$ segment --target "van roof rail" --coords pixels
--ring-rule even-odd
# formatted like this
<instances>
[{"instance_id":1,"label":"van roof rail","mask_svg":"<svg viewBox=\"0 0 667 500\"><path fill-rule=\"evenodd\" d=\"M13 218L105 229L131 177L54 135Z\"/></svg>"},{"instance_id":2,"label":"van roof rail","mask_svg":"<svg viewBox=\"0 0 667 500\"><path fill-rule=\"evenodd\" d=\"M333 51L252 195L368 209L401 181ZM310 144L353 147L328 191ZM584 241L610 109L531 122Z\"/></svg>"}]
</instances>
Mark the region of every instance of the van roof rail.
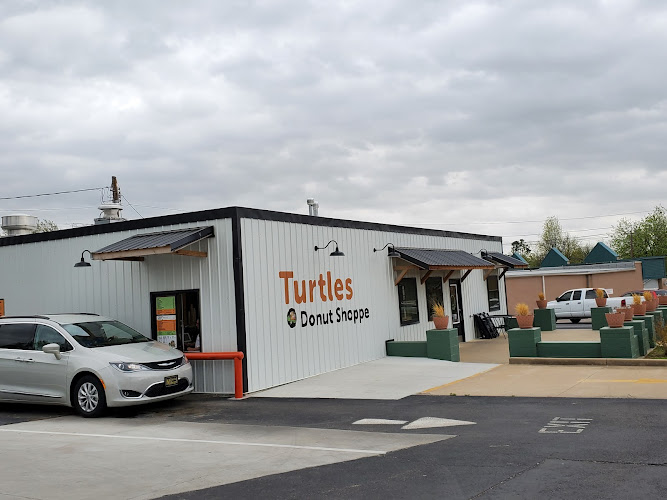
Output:
<instances>
[{"instance_id":1,"label":"van roof rail","mask_svg":"<svg viewBox=\"0 0 667 500\"><path fill-rule=\"evenodd\" d=\"M0 319L44 319L49 320L50 318L46 316L40 315L15 315L13 316L4 316L0 317Z\"/></svg>"}]
</instances>

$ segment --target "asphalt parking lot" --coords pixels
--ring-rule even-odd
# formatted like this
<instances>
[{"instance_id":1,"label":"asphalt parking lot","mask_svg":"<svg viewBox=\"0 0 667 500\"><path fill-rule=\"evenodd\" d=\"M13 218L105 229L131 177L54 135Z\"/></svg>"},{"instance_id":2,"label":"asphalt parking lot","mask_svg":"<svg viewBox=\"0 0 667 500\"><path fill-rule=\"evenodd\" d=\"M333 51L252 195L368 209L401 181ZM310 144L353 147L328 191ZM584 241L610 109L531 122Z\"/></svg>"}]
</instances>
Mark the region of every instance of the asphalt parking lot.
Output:
<instances>
[{"instance_id":1,"label":"asphalt parking lot","mask_svg":"<svg viewBox=\"0 0 667 500\"><path fill-rule=\"evenodd\" d=\"M105 419L85 420L51 408L0 406L3 466L0 470L0 498L89 498L92 490L96 497L141 498L375 498L660 498L667 484L667 453L663 441L665 400L411 396L397 400L356 400L257 398L235 401L217 397L193 395L171 402L115 413ZM27 476L26 470L40 471Z\"/></svg>"}]
</instances>

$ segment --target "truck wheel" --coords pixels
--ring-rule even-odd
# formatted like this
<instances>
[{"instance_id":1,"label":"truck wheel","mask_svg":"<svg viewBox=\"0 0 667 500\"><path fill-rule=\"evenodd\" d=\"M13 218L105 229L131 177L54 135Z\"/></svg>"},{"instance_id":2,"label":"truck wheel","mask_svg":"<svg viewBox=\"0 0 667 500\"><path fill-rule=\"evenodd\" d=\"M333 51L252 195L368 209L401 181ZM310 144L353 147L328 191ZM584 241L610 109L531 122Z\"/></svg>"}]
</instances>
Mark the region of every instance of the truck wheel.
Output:
<instances>
[{"instance_id":1,"label":"truck wheel","mask_svg":"<svg viewBox=\"0 0 667 500\"><path fill-rule=\"evenodd\" d=\"M570 318L570 321L575 324L579 323L581 319L582 318Z\"/></svg>"}]
</instances>

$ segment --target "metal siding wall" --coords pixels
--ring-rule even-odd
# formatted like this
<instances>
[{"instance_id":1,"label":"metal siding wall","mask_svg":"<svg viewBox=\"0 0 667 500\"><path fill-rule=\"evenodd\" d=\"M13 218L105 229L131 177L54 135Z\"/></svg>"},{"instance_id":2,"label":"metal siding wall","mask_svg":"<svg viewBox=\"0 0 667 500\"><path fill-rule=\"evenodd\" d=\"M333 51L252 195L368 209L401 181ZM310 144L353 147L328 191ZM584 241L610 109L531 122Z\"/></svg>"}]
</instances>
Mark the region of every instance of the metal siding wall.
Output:
<instances>
[{"instance_id":1,"label":"metal siding wall","mask_svg":"<svg viewBox=\"0 0 667 500\"><path fill-rule=\"evenodd\" d=\"M309 225L242 218L241 227L244 262L244 285L246 309L248 380L250 392L255 391L385 356L385 340L425 340L425 331L434 327L427 319L425 287L418 282L420 324L400 327L397 291L391 259L387 258L385 251L374 253L373 249L392 241L397 247L446 248L459 249L478 255L481 249L502 252L502 243L496 242ZM294 296L294 281L298 280L300 289L302 280L318 279L321 272L326 279L326 271L331 271L333 280L351 277L354 294L351 301L322 301L319 297L319 287L315 289L315 301L297 305ZM462 296L467 341L476 337L472 314L488 310L488 298L482 270L472 271L462 285ZM370 318L361 323L336 322L335 309L340 306L370 309ZM301 327L301 310L315 315L334 310L334 324ZM331 239L336 240L346 257L329 257L332 247L315 253L314 245L323 246ZM295 277L290 280L290 304L284 302L284 280L277 275L281 271L293 271ZM290 328L286 320L287 311L293 307L297 312L297 327ZM500 301L504 311L504 287ZM410 272L407 276L419 277L418 273ZM443 291L447 299L448 290L443 285Z\"/></svg>"},{"instance_id":2,"label":"metal siding wall","mask_svg":"<svg viewBox=\"0 0 667 500\"><path fill-rule=\"evenodd\" d=\"M0 247L0 297L6 299L6 315L69 312L93 312L115 318L149 335L151 328L150 292L191 289L200 289L202 340L204 351L237 351L231 229L231 220L227 219L152 228L136 231L126 231L76 238L4 247ZM208 251L208 258L199 258L161 255L148 257L142 262L92 261L92 267L79 269L73 267L84 249L94 250L136 234L210 225L215 226L215 238L192 245L192 249ZM233 363L225 361L194 362L196 390L200 392L233 393Z\"/></svg>"}]
</instances>

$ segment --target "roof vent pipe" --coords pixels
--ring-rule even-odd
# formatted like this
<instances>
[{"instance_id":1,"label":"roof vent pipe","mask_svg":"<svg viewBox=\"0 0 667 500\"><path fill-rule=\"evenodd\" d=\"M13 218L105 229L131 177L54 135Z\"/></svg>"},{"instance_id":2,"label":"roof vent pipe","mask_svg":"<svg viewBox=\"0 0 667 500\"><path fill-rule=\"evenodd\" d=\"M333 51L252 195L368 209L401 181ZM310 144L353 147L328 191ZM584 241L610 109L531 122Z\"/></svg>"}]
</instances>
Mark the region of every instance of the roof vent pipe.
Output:
<instances>
[{"instance_id":1,"label":"roof vent pipe","mask_svg":"<svg viewBox=\"0 0 667 500\"><path fill-rule=\"evenodd\" d=\"M319 204L312 198L307 199L307 201L309 209L309 215L312 216L318 216L318 214Z\"/></svg>"},{"instance_id":2,"label":"roof vent pipe","mask_svg":"<svg viewBox=\"0 0 667 500\"><path fill-rule=\"evenodd\" d=\"M38 221L37 217L20 214L3 216L1 226L7 236L17 236L35 233L38 226Z\"/></svg>"}]
</instances>

